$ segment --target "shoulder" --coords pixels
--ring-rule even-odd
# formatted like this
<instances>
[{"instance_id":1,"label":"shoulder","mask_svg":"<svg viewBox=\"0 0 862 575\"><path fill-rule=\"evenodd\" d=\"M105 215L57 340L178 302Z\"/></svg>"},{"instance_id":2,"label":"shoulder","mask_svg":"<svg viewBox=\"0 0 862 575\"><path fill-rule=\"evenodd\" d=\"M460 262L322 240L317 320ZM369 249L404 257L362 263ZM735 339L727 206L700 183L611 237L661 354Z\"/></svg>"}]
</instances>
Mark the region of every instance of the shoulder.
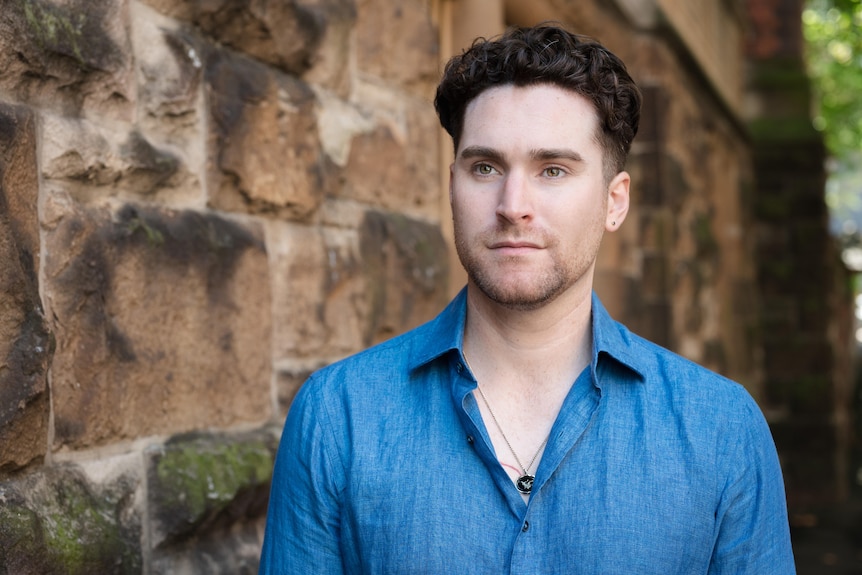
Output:
<instances>
[{"instance_id":1,"label":"shoulder","mask_svg":"<svg viewBox=\"0 0 862 575\"><path fill-rule=\"evenodd\" d=\"M749 395L744 386L733 380L671 350L633 333L621 324L617 324L620 329L626 331L631 353L638 368L646 377L658 377L684 386L690 384L707 392L727 393L733 395Z\"/></svg>"},{"instance_id":2,"label":"shoulder","mask_svg":"<svg viewBox=\"0 0 862 575\"><path fill-rule=\"evenodd\" d=\"M623 338L627 343L626 358L627 364L640 375L646 395L672 412L709 423L717 429L735 426L759 433L768 432L762 412L752 393L744 385L631 332L624 325L616 324L624 333Z\"/></svg>"},{"instance_id":3,"label":"shoulder","mask_svg":"<svg viewBox=\"0 0 862 575\"><path fill-rule=\"evenodd\" d=\"M773 479L780 478L780 472L774 464L776 459L775 448L770 428L754 396L743 385L642 337L628 333L628 368L636 371L639 377L609 378L607 397L616 410L643 422L647 433L656 444L679 447L677 454L701 469L710 470L719 489L750 467L761 468Z\"/></svg>"},{"instance_id":4,"label":"shoulder","mask_svg":"<svg viewBox=\"0 0 862 575\"><path fill-rule=\"evenodd\" d=\"M294 402L303 404L310 403L318 405L318 409L333 408L358 408L370 402L369 409L373 411L381 407L380 397L386 397L392 399L408 391L409 383L418 377L415 371L417 355L421 355L427 347L432 327L431 322L332 363L313 372L301 387Z\"/></svg>"},{"instance_id":5,"label":"shoulder","mask_svg":"<svg viewBox=\"0 0 862 575\"><path fill-rule=\"evenodd\" d=\"M312 390L348 393L359 385L365 394L376 391L389 391L400 382L404 382L419 374L422 367L431 364L452 350L459 348L463 330L465 311L465 297L463 291L435 318L402 334L333 363L315 372L303 387Z\"/></svg>"},{"instance_id":6,"label":"shoulder","mask_svg":"<svg viewBox=\"0 0 862 575\"><path fill-rule=\"evenodd\" d=\"M746 402L751 397L745 387L734 381L668 349L636 334L610 316L598 298L593 299L593 337L600 369L605 355L610 361L604 361L605 366L617 366L612 371L614 380L629 381L637 380L644 384L645 392L656 394L684 395L693 400L700 398L704 400L720 398Z\"/></svg>"},{"instance_id":7,"label":"shoulder","mask_svg":"<svg viewBox=\"0 0 862 575\"><path fill-rule=\"evenodd\" d=\"M391 376L396 373L401 374L405 373L409 370L410 360L416 348L426 339L428 328L428 323L385 341L372 346L342 359L336 361L314 372L311 379L317 381L348 381L359 378L367 382L381 375Z\"/></svg>"}]
</instances>

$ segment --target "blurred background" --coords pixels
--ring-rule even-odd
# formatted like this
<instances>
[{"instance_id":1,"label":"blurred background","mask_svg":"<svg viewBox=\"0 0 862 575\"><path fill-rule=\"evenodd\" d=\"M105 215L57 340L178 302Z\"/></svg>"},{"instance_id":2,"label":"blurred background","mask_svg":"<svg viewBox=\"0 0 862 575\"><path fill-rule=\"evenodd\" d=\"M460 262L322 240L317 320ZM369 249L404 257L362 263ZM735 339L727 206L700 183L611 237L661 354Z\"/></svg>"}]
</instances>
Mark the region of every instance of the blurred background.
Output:
<instances>
[{"instance_id":1,"label":"blurred background","mask_svg":"<svg viewBox=\"0 0 862 575\"><path fill-rule=\"evenodd\" d=\"M771 425L784 471L798 573L862 573L862 461L859 438L862 234L862 7L857 0L57 0L0 0L0 574L256 573L271 473L281 424L296 390L312 370L431 319L466 281L452 247L447 180L452 144L438 126L431 102L442 65L476 38L552 19L601 41L624 60L645 95L641 126L627 168L633 176L633 208L620 232L605 237L595 288L612 314L634 331L742 383L755 396Z\"/></svg>"}]
</instances>

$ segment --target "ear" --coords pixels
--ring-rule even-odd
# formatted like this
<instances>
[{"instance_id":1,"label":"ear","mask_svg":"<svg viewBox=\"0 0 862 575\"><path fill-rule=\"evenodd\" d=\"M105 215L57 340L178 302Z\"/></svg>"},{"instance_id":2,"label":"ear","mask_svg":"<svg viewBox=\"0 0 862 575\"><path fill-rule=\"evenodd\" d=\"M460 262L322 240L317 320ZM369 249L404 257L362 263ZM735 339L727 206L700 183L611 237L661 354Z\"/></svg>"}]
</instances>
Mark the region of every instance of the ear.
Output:
<instances>
[{"instance_id":1,"label":"ear","mask_svg":"<svg viewBox=\"0 0 862 575\"><path fill-rule=\"evenodd\" d=\"M630 196L629 192L631 179L629 174L624 171L620 171L609 183L607 192L608 196L605 229L610 232L615 231L620 227L625 219L628 212Z\"/></svg>"}]
</instances>

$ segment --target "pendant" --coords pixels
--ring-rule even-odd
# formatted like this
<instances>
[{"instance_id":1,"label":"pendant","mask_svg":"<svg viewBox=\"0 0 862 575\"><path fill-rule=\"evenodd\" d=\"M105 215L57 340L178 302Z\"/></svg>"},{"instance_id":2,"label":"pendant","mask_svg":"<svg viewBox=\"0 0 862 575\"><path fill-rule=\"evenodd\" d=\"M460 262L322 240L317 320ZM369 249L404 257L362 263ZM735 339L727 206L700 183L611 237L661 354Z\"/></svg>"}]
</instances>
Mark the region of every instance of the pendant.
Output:
<instances>
[{"instance_id":1,"label":"pendant","mask_svg":"<svg viewBox=\"0 0 862 575\"><path fill-rule=\"evenodd\" d=\"M525 474L517 479L516 483L516 487L519 492L526 495L530 493L532 489L535 477L529 474Z\"/></svg>"}]
</instances>

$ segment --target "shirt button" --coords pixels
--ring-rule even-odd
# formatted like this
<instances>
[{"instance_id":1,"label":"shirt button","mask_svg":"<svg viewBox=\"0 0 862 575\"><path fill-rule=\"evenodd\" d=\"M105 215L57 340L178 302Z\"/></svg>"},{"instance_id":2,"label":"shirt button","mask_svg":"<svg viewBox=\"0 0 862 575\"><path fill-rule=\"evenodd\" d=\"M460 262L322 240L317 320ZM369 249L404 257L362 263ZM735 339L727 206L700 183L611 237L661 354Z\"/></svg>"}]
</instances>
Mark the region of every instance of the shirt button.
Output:
<instances>
[{"instance_id":1,"label":"shirt button","mask_svg":"<svg viewBox=\"0 0 862 575\"><path fill-rule=\"evenodd\" d=\"M461 373L463 370L463 365L460 363L458 363L456 369L458 373Z\"/></svg>"},{"instance_id":2,"label":"shirt button","mask_svg":"<svg viewBox=\"0 0 862 575\"><path fill-rule=\"evenodd\" d=\"M527 532L529 529L530 525L528 521L525 521L522 527L522 532Z\"/></svg>"},{"instance_id":3,"label":"shirt button","mask_svg":"<svg viewBox=\"0 0 862 575\"><path fill-rule=\"evenodd\" d=\"M473 444L474 443L474 439L473 436L468 435L467 437L467 441L469 444Z\"/></svg>"}]
</instances>

